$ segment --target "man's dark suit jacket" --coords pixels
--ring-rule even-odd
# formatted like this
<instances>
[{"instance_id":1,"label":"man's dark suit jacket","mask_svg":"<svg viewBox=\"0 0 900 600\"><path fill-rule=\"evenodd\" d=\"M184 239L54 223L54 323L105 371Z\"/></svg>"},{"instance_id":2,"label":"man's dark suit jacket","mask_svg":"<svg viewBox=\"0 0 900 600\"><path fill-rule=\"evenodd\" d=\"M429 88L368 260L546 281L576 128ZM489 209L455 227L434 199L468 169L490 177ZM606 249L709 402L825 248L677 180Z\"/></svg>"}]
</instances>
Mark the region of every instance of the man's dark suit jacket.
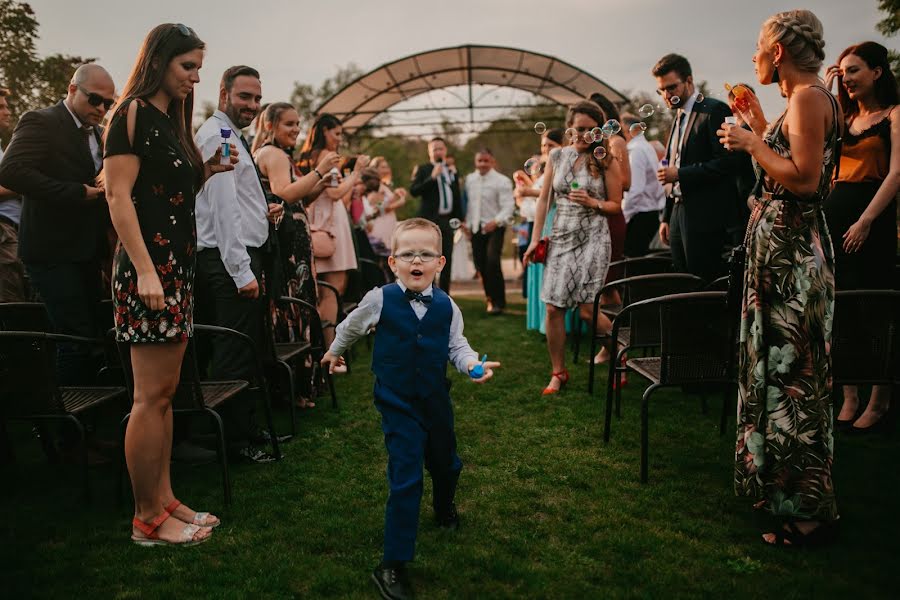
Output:
<instances>
[{"instance_id":1,"label":"man's dark suit jacket","mask_svg":"<svg viewBox=\"0 0 900 600\"><path fill-rule=\"evenodd\" d=\"M103 197L87 201L85 185L95 185L96 170L84 133L77 127L65 104L61 102L54 106L24 114L16 127L9 145L0 165L0 185L20 193L24 199L19 234L19 255L24 263L70 263L94 260L102 250L105 228L109 222L108 209Z\"/></svg>"},{"instance_id":2,"label":"man's dark suit jacket","mask_svg":"<svg viewBox=\"0 0 900 600\"><path fill-rule=\"evenodd\" d=\"M724 121L732 112L726 103L705 97L702 102L695 102L684 130L684 142L682 146L680 166L678 173L683 202L682 207L685 212L686 234L722 231L735 224L737 217L737 193L736 176L741 169L739 153L731 153L722 146L716 133ZM673 209L673 200L668 198L662 220L668 223ZM675 125L674 123L665 147L669 148Z\"/></svg>"},{"instance_id":3,"label":"man's dark suit jacket","mask_svg":"<svg viewBox=\"0 0 900 600\"><path fill-rule=\"evenodd\" d=\"M434 168L433 163L424 163L416 168L410 188L410 192L415 196L420 197L421 201L418 216L434 222L438 221L440 199L438 187L438 181L431 178L431 174ZM453 204L451 213L443 216L447 218L457 218L461 220L465 217L462 211L459 177L455 175L450 183L453 196Z\"/></svg>"}]
</instances>

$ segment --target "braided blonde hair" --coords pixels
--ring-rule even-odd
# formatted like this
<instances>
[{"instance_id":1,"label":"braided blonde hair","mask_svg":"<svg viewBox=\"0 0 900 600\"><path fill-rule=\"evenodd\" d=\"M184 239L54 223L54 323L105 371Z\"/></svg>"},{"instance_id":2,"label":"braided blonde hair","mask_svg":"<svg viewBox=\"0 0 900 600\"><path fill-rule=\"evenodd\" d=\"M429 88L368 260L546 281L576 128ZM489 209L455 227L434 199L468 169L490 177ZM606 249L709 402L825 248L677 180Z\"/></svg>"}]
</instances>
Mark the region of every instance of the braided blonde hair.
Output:
<instances>
[{"instance_id":1,"label":"braided blonde hair","mask_svg":"<svg viewBox=\"0 0 900 600\"><path fill-rule=\"evenodd\" d=\"M823 27L821 22L814 13L808 10L799 9L777 13L766 20L762 28L763 34L770 44L781 43L798 69L809 72L818 73L825 58L823 31Z\"/></svg>"}]
</instances>

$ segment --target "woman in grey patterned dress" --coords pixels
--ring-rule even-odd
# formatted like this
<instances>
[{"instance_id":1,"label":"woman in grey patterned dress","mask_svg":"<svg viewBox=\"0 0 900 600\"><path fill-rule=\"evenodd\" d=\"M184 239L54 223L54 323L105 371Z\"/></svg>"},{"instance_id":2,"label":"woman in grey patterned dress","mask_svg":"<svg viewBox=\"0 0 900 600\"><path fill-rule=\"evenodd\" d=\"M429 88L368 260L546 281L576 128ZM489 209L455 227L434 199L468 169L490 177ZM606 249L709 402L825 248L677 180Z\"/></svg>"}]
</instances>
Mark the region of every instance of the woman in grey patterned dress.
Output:
<instances>
[{"instance_id":1,"label":"woman in grey patterned dress","mask_svg":"<svg viewBox=\"0 0 900 600\"><path fill-rule=\"evenodd\" d=\"M523 258L526 263L530 260L538 243L547 213L551 188L556 197L557 208L544 270L541 299L546 305L547 342L552 368L550 384L543 390L543 395L556 394L570 378L565 366L565 313L568 308L579 307L583 320L592 321L592 305L594 297L603 285L609 265L611 252L610 237L606 215L621 212L622 180L618 162L609 158L607 140L591 141L591 131L605 123L605 117L599 106L592 102L582 101L569 108L566 127L576 129L573 144L551 152L544 179L553 183L543 187L537 204L533 238ZM609 332L611 322L602 315L595 325L598 331Z\"/></svg>"}]
</instances>

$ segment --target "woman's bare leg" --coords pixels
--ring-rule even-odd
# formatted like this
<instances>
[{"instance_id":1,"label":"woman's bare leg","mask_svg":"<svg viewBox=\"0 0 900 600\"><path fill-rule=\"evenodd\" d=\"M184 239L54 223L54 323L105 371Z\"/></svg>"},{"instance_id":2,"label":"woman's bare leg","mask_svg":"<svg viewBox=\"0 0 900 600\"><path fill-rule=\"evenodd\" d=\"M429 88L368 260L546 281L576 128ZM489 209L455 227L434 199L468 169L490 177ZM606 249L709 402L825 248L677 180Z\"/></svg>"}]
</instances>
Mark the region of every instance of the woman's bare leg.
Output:
<instances>
[{"instance_id":1,"label":"woman's bare leg","mask_svg":"<svg viewBox=\"0 0 900 600\"><path fill-rule=\"evenodd\" d=\"M872 388L870 399L866 408L860 417L854 422L853 426L862 429L870 427L879 421L890 408L891 385L874 385Z\"/></svg>"},{"instance_id":2,"label":"woman's bare leg","mask_svg":"<svg viewBox=\"0 0 900 600\"><path fill-rule=\"evenodd\" d=\"M336 299L330 290L324 290L319 293L319 303L318 307L321 320L327 320L336 324L338 313L338 308ZM334 286L342 296L346 290L348 278L347 271L345 271L323 273L319 275L322 280ZM327 328L324 333L326 348L330 346L334 338L334 328Z\"/></svg>"},{"instance_id":3,"label":"woman's bare leg","mask_svg":"<svg viewBox=\"0 0 900 600\"><path fill-rule=\"evenodd\" d=\"M845 385L843 388L843 403L837 419L843 421L852 421L856 415L859 406L858 391L857 386Z\"/></svg>"},{"instance_id":4,"label":"woman's bare leg","mask_svg":"<svg viewBox=\"0 0 900 600\"><path fill-rule=\"evenodd\" d=\"M566 309L547 304L546 307L546 331L547 347L551 362L552 372L556 373L561 372L565 369L565 343L566 339L565 326L565 319ZM552 376L548 387L552 389L560 389L561 385L561 381L558 377Z\"/></svg>"},{"instance_id":5,"label":"woman's bare leg","mask_svg":"<svg viewBox=\"0 0 900 600\"><path fill-rule=\"evenodd\" d=\"M134 381L134 403L125 436L125 453L135 501L135 518L148 523L162 513L164 507L160 498L160 479L169 472L164 464L171 451L171 433L167 433L166 418L171 419L171 404L178 382L186 343L168 343L154 344L149 343L131 345L131 357ZM177 541L185 523L175 518L170 518L157 531L162 540ZM209 530L202 529L193 536L196 541L209 535ZM134 531L134 535L142 535L139 531Z\"/></svg>"}]
</instances>

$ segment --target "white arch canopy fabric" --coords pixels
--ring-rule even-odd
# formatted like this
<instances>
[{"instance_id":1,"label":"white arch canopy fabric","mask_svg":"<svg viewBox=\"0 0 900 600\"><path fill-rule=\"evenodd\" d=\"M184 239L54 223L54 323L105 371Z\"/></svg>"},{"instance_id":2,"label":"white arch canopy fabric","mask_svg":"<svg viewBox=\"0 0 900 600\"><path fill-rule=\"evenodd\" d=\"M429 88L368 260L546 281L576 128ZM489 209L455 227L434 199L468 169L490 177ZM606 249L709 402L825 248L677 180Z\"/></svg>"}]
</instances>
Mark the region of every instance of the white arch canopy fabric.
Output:
<instances>
[{"instance_id":1,"label":"white arch canopy fabric","mask_svg":"<svg viewBox=\"0 0 900 600\"><path fill-rule=\"evenodd\" d=\"M408 56L383 65L356 79L323 103L317 110L317 114L330 113L342 120L345 131L350 133L366 125L370 120L399 103L430 91L457 86L469 86L469 104L472 109L472 85L505 86L527 91L561 105L568 105L585 98L592 93L600 92L616 103L627 102L628 98L598 78L558 58L515 48L478 45L463 45L455 47L443 48Z\"/></svg>"}]
</instances>

